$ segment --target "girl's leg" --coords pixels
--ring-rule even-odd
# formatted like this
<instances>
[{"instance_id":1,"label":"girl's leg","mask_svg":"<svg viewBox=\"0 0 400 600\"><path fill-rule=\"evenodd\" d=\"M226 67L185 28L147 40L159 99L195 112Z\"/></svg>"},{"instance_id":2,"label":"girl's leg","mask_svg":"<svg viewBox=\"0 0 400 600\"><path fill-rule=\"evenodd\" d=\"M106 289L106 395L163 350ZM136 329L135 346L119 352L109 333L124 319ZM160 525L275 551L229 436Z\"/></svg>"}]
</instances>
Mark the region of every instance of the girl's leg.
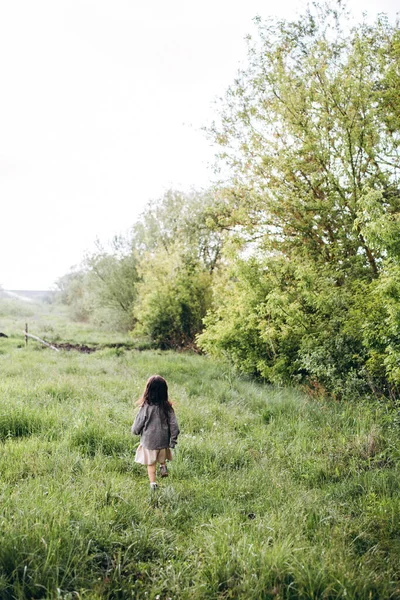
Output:
<instances>
[{"instance_id":1,"label":"girl's leg","mask_svg":"<svg viewBox=\"0 0 400 600\"><path fill-rule=\"evenodd\" d=\"M152 464L147 466L148 475L150 483L155 483L156 479L156 463Z\"/></svg>"},{"instance_id":2,"label":"girl's leg","mask_svg":"<svg viewBox=\"0 0 400 600\"><path fill-rule=\"evenodd\" d=\"M164 463L160 463L160 473L161 477L167 477L168 475L168 470L166 465L165 462Z\"/></svg>"}]
</instances>

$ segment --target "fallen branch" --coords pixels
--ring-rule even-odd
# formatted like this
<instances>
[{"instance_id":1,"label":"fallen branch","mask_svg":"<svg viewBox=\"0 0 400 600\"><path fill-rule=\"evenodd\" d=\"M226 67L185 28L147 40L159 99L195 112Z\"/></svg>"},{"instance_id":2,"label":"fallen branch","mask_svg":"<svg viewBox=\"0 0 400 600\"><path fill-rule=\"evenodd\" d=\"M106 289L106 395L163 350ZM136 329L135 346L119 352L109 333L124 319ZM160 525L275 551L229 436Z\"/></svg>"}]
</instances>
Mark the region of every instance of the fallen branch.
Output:
<instances>
[{"instance_id":1,"label":"fallen branch","mask_svg":"<svg viewBox=\"0 0 400 600\"><path fill-rule=\"evenodd\" d=\"M24 336L32 338L40 342L53 350L57 352L59 352L59 350L54 346L38 337L32 334L28 333L26 332L28 331L23 331Z\"/></svg>"}]
</instances>

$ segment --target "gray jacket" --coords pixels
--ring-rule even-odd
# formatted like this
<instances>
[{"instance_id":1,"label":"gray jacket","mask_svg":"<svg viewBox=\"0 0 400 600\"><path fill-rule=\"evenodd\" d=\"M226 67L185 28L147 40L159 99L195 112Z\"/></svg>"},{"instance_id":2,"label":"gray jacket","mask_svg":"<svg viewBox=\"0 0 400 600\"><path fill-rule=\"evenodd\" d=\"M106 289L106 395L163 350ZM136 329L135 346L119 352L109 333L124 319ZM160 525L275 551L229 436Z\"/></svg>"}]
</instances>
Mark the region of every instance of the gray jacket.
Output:
<instances>
[{"instance_id":1,"label":"gray jacket","mask_svg":"<svg viewBox=\"0 0 400 600\"><path fill-rule=\"evenodd\" d=\"M172 408L168 413L168 418L165 417L163 408L157 405L144 404L139 411L132 426L131 431L133 435L141 435L140 443L144 447L150 450L172 447L173 449L177 442L177 438L179 434L179 429L175 414Z\"/></svg>"}]
</instances>

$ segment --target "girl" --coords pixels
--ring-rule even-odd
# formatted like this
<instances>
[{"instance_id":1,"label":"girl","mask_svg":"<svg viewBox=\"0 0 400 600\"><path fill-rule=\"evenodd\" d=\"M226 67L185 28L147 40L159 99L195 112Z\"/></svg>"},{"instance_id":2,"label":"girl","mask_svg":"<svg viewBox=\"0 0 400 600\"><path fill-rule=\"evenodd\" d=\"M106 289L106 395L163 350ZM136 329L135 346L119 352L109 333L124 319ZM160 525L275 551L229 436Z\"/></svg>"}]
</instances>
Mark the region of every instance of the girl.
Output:
<instances>
[{"instance_id":1,"label":"girl","mask_svg":"<svg viewBox=\"0 0 400 600\"><path fill-rule=\"evenodd\" d=\"M168 399L168 388L166 380L157 374L148 379L143 395L138 401L141 407L136 417L131 429L133 435L141 435L140 444L136 452L135 462L146 465L151 489L157 489L156 476L156 463L160 462L160 477L168 477L168 472L165 460L172 460L171 448L175 447L179 433L179 429L173 408Z\"/></svg>"}]
</instances>

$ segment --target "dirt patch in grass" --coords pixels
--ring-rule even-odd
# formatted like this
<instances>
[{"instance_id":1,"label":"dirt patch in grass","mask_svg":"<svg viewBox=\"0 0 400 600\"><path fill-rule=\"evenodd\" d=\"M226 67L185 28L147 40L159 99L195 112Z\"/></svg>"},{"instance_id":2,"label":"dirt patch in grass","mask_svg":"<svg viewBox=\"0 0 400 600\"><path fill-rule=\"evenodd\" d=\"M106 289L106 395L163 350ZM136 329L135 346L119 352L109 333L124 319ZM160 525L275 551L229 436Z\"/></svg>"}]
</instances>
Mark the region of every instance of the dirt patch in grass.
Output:
<instances>
[{"instance_id":1,"label":"dirt patch in grass","mask_svg":"<svg viewBox=\"0 0 400 600\"><path fill-rule=\"evenodd\" d=\"M70 351L71 350L75 350L84 353L90 353L95 352L98 348L94 347L90 347L86 345L75 344L67 343L58 343L52 345L57 348L57 349Z\"/></svg>"},{"instance_id":2,"label":"dirt patch in grass","mask_svg":"<svg viewBox=\"0 0 400 600\"><path fill-rule=\"evenodd\" d=\"M123 349L128 350L139 349L141 348L135 348L133 344L125 343L117 343L103 344L91 346L88 346L84 344L60 343L53 343L52 345L58 349L67 351L74 350L83 353L89 354L107 348L112 348Z\"/></svg>"}]
</instances>

